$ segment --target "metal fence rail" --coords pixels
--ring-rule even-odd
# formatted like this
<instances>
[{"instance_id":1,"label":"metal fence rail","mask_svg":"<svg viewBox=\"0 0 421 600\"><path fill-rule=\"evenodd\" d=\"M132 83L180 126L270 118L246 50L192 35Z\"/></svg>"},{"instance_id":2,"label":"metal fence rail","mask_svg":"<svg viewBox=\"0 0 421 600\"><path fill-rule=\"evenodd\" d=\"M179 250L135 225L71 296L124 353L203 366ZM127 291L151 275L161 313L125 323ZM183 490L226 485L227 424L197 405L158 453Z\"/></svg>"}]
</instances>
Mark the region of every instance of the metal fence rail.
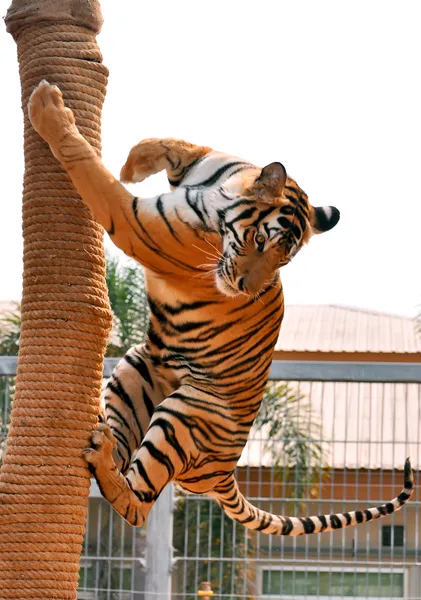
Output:
<instances>
[{"instance_id":1,"label":"metal fence rail","mask_svg":"<svg viewBox=\"0 0 421 600\"><path fill-rule=\"evenodd\" d=\"M146 528L133 530L113 512L93 484L91 491L88 520L82 559L79 597L88 600L138 600L158 598L196 598L200 581L210 580L216 599L301 599L390 598L421 599L421 504L419 494L400 512L391 518L336 532L298 538L281 538L250 531L226 518L215 503L206 497L181 495L170 486L157 504ZM259 507L277 514L317 514L365 508L391 499L401 489L403 460L409 455L417 472L421 463L421 365L408 363L345 363L274 361L271 370L271 386L266 397L267 423L253 430L237 469L237 478L246 497ZM16 358L0 357L0 449L4 446L13 390ZM107 358L103 375L108 375L116 361Z\"/></svg>"}]
</instances>

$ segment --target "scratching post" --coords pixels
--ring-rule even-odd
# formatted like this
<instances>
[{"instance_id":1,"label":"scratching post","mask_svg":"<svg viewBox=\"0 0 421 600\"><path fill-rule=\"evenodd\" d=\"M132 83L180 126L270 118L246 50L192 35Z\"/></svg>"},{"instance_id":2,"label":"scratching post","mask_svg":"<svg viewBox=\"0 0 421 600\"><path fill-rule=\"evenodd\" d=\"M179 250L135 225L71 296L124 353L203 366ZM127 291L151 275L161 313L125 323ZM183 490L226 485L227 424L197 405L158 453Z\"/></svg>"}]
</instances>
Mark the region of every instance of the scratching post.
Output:
<instances>
[{"instance_id":1,"label":"scratching post","mask_svg":"<svg viewBox=\"0 0 421 600\"><path fill-rule=\"evenodd\" d=\"M90 475L81 452L89 444L90 433L97 421L104 352L111 324L111 316L106 290L102 230L95 222L46 144L31 127L27 113L28 98L41 79L60 86L67 106L74 111L79 130L100 153L100 121L108 73L95 39L102 22L99 2L95 0L14 0L6 16L6 27L16 40L20 69L24 131L25 170L23 200L24 265L22 309L22 329L15 394L6 454L0 473L0 598L30 599L76 599L80 557L87 509Z\"/></svg>"}]
</instances>

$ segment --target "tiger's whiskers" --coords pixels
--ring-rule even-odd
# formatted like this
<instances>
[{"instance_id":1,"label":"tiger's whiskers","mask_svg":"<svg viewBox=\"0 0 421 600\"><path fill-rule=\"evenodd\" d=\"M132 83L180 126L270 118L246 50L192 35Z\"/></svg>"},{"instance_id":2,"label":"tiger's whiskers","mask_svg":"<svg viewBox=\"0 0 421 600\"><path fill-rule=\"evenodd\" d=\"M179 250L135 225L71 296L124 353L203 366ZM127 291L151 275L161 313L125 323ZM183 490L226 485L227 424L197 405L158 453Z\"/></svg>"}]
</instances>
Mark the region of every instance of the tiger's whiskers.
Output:
<instances>
[{"instance_id":1,"label":"tiger's whiskers","mask_svg":"<svg viewBox=\"0 0 421 600\"><path fill-rule=\"evenodd\" d=\"M206 242L216 251L220 258L223 258L224 256L222 252L208 240L205 237L204 241Z\"/></svg>"},{"instance_id":2,"label":"tiger's whiskers","mask_svg":"<svg viewBox=\"0 0 421 600\"><path fill-rule=\"evenodd\" d=\"M200 251L204 254L209 258L212 258L218 261L221 258L226 258L222 255L220 256L213 254L194 244L192 244L192 246Z\"/></svg>"}]
</instances>

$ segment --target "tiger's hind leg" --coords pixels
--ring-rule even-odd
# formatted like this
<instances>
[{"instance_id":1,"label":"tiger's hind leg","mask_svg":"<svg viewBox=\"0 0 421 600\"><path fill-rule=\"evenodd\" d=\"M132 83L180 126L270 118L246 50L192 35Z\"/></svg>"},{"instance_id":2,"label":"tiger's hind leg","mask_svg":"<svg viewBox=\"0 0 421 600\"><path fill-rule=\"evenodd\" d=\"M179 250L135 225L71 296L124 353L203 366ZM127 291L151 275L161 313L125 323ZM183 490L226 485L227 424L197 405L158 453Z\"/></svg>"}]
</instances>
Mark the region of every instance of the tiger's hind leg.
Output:
<instances>
[{"instance_id":1,"label":"tiger's hind leg","mask_svg":"<svg viewBox=\"0 0 421 600\"><path fill-rule=\"evenodd\" d=\"M161 373L149 360L142 345L132 347L117 364L110 378L102 395L104 407L104 422L108 425L115 439L113 455L116 466L123 474L127 472L134 452L139 448L144 437L156 406L162 402L176 387L176 383L165 378L165 373Z\"/></svg>"},{"instance_id":2,"label":"tiger's hind leg","mask_svg":"<svg viewBox=\"0 0 421 600\"><path fill-rule=\"evenodd\" d=\"M133 526L143 525L149 512L160 493L167 483L175 478L190 465L192 452L190 438L183 430L189 431L190 420L182 426L179 401L174 394L162 402L159 408L154 414L144 440L132 460L127 475L123 475L115 463L113 453L116 441L110 428L101 422L91 436L91 447L85 450L84 455L103 495L112 505L115 510Z\"/></svg>"},{"instance_id":3,"label":"tiger's hind leg","mask_svg":"<svg viewBox=\"0 0 421 600\"><path fill-rule=\"evenodd\" d=\"M119 514L134 526L142 526L158 495L155 487L150 484L148 478L142 480L138 478L136 492L132 489L128 480L116 466L113 455L117 441L108 425L100 422L91 437L91 447L84 450L84 456L97 482L102 494Z\"/></svg>"},{"instance_id":4,"label":"tiger's hind leg","mask_svg":"<svg viewBox=\"0 0 421 600\"><path fill-rule=\"evenodd\" d=\"M169 182L172 187L177 187L182 181L189 171L198 160L213 150L205 146L198 146L185 141L171 138L165 138L163 139L147 139L142 141L131 149L126 162L121 171L120 178L122 182L138 182L142 181L149 176L157 173L166 169Z\"/></svg>"}]
</instances>

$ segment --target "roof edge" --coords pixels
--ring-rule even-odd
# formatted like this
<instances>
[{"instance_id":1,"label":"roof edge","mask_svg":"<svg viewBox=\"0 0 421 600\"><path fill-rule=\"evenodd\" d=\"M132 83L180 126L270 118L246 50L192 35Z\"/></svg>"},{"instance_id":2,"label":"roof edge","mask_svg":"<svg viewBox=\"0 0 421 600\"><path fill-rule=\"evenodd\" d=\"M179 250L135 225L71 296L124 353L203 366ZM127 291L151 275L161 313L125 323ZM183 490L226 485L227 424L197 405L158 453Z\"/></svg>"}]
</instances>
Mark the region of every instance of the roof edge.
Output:
<instances>
[{"instance_id":1,"label":"roof edge","mask_svg":"<svg viewBox=\"0 0 421 600\"><path fill-rule=\"evenodd\" d=\"M273 360L297 360L320 361L359 362L419 362L421 367L421 352L373 352L367 351L363 352L355 351L323 351L319 350L315 351L297 350L275 350L273 356Z\"/></svg>"}]
</instances>

